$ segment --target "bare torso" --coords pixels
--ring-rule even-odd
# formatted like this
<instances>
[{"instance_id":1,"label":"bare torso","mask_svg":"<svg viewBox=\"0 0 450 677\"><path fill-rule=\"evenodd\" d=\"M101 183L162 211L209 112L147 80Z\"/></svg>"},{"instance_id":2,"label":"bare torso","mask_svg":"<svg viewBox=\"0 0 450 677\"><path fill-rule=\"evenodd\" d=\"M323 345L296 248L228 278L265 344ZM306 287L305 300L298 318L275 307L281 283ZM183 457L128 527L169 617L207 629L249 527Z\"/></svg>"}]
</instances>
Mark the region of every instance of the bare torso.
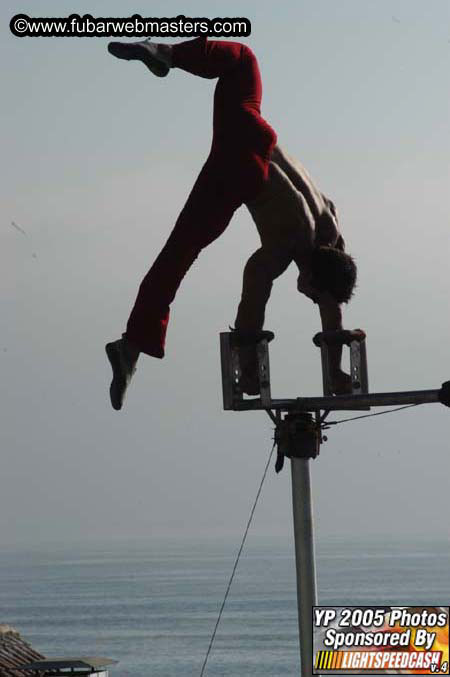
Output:
<instances>
[{"instance_id":1,"label":"bare torso","mask_svg":"<svg viewBox=\"0 0 450 677\"><path fill-rule=\"evenodd\" d=\"M343 249L344 242L339 230L334 206L316 187L304 167L298 162L291 158L276 146L273 152L269 169L269 176L264 188L256 198L247 204L260 236L263 248L291 249L293 253L292 257L299 265L309 257L315 246L322 245L335 246Z\"/></svg>"}]
</instances>

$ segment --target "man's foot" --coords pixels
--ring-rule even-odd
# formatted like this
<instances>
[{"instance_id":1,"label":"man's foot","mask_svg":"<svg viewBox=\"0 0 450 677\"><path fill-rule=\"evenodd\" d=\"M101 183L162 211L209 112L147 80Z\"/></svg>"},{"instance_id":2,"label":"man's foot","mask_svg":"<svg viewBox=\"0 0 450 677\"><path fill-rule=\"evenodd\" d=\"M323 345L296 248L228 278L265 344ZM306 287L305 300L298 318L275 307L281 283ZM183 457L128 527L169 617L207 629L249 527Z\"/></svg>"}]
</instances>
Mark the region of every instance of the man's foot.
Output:
<instances>
[{"instance_id":1,"label":"man's foot","mask_svg":"<svg viewBox=\"0 0 450 677\"><path fill-rule=\"evenodd\" d=\"M113 342L106 344L105 348L107 356L111 364L113 372L113 378L110 387L110 396L112 407L116 410L121 410L124 400L126 391L136 370L135 366L138 358L139 352L131 347L126 338L122 338Z\"/></svg>"},{"instance_id":2,"label":"man's foot","mask_svg":"<svg viewBox=\"0 0 450 677\"><path fill-rule=\"evenodd\" d=\"M143 41L130 43L116 42L109 42L108 48L109 53L118 58L128 60L140 60L146 65L153 74L159 77L165 77L168 73L170 69L170 45L158 44L145 40Z\"/></svg>"}]
</instances>

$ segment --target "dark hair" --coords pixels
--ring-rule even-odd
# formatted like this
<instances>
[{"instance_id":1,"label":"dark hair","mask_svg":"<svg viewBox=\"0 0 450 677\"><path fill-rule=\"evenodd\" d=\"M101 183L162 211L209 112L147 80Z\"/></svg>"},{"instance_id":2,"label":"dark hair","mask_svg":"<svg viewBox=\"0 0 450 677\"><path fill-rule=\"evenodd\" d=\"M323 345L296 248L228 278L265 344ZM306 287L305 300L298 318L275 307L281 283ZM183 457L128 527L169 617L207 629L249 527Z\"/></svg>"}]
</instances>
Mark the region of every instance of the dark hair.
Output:
<instances>
[{"instance_id":1,"label":"dark hair","mask_svg":"<svg viewBox=\"0 0 450 677\"><path fill-rule=\"evenodd\" d=\"M311 270L312 274L311 281L311 285L322 291L328 291L335 299L339 303L346 303L350 300L356 283L357 273L357 267L352 257L348 254L336 248L327 246L320 246L312 253Z\"/></svg>"}]
</instances>

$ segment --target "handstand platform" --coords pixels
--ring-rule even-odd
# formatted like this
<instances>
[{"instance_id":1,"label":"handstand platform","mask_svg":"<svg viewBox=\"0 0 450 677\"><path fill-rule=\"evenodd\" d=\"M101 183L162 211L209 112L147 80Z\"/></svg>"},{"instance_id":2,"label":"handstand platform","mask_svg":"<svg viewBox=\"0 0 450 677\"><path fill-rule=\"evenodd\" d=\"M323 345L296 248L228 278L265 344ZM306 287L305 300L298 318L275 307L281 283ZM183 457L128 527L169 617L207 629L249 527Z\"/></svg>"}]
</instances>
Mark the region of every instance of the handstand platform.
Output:
<instances>
[{"instance_id":1,"label":"handstand platform","mask_svg":"<svg viewBox=\"0 0 450 677\"><path fill-rule=\"evenodd\" d=\"M366 344L366 335L361 329L332 332L322 332L314 336L313 343L321 349L323 396L305 396L289 399L272 398L270 379L269 342L275 337L272 332L264 331L257 336L255 342L260 390L258 397L246 398L241 386L241 368L239 360L239 345L234 332L222 332L220 336L223 400L224 410L244 411L255 410L271 410L281 412L310 412L357 409L368 409L373 406L389 406L440 402L450 407L450 382L445 382L440 389L392 392L369 393ZM350 371L352 392L344 395L332 395L329 368L329 347L348 345L350 350Z\"/></svg>"}]
</instances>

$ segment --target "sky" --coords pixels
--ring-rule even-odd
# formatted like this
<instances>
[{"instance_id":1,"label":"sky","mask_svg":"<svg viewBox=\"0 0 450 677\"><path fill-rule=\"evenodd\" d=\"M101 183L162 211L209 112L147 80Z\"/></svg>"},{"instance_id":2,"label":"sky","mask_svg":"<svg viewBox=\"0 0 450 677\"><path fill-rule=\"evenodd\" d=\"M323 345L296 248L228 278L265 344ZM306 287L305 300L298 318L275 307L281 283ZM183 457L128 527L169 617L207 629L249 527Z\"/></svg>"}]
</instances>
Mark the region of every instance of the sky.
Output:
<instances>
[{"instance_id":1,"label":"sky","mask_svg":"<svg viewBox=\"0 0 450 677\"><path fill-rule=\"evenodd\" d=\"M153 78L141 64L116 61L106 52L107 38L18 38L9 33L9 21L15 13L52 17L70 15L73 3L36 0L1 4L2 109L1 252L1 410L0 544L166 538L240 539L272 444L273 426L264 412L223 412L218 337L234 321L246 259L259 246L256 230L243 206L222 237L203 252L185 279L173 306L164 361L142 357L123 410L117 414L109 404L110 367L104 355L104 344L121 336L141 279L165 241L207 155L211 139L212 82L173 70L166 79ZM76 12L107 16L170 16L248 16L253 33L243 40L258 55L264 83L263 115L277 131L280 144L303 162L324 192L336 202L347 247L359 265L359 284L354 298L345 310L345 327L366 329L371 392L435 388L450 377L447 273L450 250L448 198L450 142L449 127L450 6L447 0L342 0L286 1L156 2L78 2ZM311 469L317 537L448 538L449 412L440 405L427 405L397 413L343 424L332 429ZM296 292L296 270L292 267L275 284L265 323L277 335L270 347L273 396L280 398L321 394L320 356L310 339L320 328L317 309ZM257 538L287 542L293 531L289 464L279 476L269 473L251 531Z\"/></svg>"}]
</instances>

